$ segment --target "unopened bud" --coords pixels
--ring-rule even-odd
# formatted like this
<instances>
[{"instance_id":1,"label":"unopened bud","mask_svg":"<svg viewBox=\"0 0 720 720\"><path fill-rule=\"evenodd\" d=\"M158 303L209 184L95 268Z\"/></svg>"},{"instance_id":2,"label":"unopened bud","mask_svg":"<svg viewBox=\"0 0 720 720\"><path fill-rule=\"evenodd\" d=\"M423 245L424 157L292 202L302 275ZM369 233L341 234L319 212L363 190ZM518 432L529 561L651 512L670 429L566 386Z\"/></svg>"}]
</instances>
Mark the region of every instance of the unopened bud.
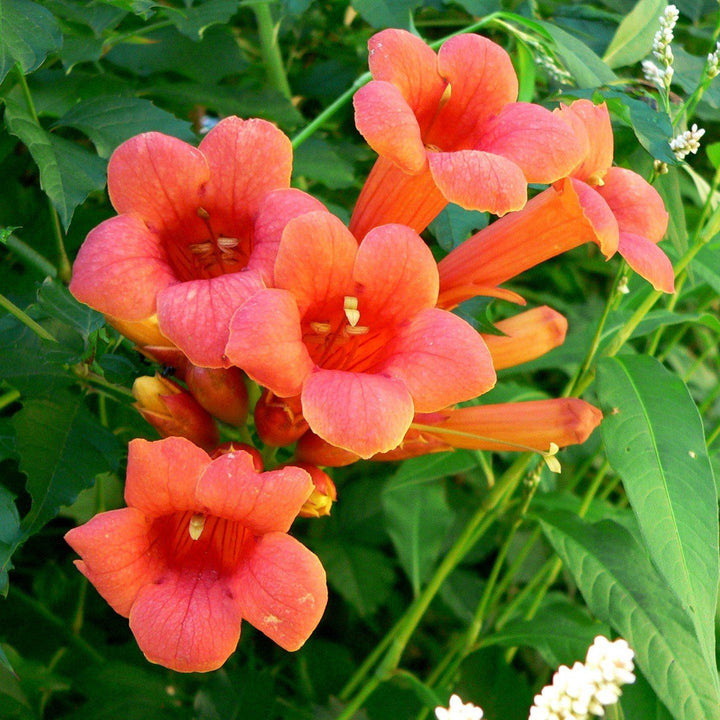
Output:
<instances>
[{"instance_id":1,"label":"unopened bud","mask_svg":"<svg viewBox=\"0 0 720 720\"><path fill-rule=\"evenodd\" d=\"M184 437L206 450L213 450L219 442L218 430L212 418L187 391L172 381L157 374L153 377L145 376L136 379L132 391L136 401L135 406L141 414L163 437L178 436Z\"/></svg>"},{"instance_id":2,"label":"unopened bud","mask_svg":"<svg viewBox=\"0 0 720 720\"><path fill-rule=\"evenodd\" d=\"M214 459L226 454L238 452L246 452L252 456L254 468L259 473L263 472L264 468L263 458L259 450L253 446L245 443L237 442L226 442L217 447L210 457Z\"/></svg>"},{"instance_id":3,"label":"unopened bud","mask_svg":"<svg viewBox=\"0 0 720 720\"><path fill-rule=\"evenodd\" d=\"M278 398L266 390L256 404L254 414L255 426L260 438L265 444L276 447L292 444L309 428L303 416L299 398Z\"/></svg>"},{"instance_id":4,"label":"unopened bud","mask_svg":"<svg viewBox=\"0 0 720 720\"><path fill-rule=\"evenodd\" d=\"M312 517L317 518L329 515L333 504L337 499L337 493L335 485L329 475L314 465L303 462L294 462L291 464L305 470L310 474L314 487L310 497L306 500L299 513L301 517Z\"/></svg>"},{"instance_id":5,"label":"unopened bud","mask_svg":"<svg viewBox=\"0 0 720 720\"><path fill-rule=\"evenodd\" d=\"M223 422L236 426L242 426L246 421L248 409L248 395L242 372L237 368L205 368L192 365L188 365L185 375L185 380L190 391L200 405L212 415Z\"/></svg>"},{"instance_id":6,"label":"unopened bud","mask_svg":"<svg viewBox=\"0 0 720 720\"><path fill-rule=\"evenodd\" d=\"M339 467L348 465L358 461L359 456L347 450L333 446L309 430L298 440L295 452L297 459L301 462L296 464L309 463L329 467Z\"/></svg>"}]
</instances>

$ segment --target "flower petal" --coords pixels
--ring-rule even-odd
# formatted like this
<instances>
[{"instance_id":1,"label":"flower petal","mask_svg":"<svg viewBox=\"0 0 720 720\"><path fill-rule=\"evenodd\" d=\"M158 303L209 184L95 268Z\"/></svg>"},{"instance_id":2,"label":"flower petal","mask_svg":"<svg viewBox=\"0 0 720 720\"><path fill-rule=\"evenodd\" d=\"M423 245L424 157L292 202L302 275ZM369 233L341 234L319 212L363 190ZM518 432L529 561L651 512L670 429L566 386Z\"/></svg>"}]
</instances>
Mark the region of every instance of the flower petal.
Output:
<instances>
[{"instance_id":1,"label":"flower petal","mask_svg":"<svg viewBox=\"0 0 720 720\"><path fill-rule=\"evenodd\" d=\"M401 381L386 376L331 370L316 369L306 380L302 394L303 413L311 429L324 440L336 446L350 451L364 458L394 448L401 442L413 416L413 402L409 391Z\"/></svg>"},{"instance_id":2,"label":"flower petal","mask_svg":"<svg viewBox=\"0 0 720 720\"><path fill-rule=\"evenodd\" d=\"M200 151L179 139L156 132L148 132L136 136L122 143L111 156L108 167L108 190L111 201L118 213L135 212L143 218L153 231L181 231L184 238L201 237L206 229L196 211L201 205L201 192L210 175L206 159Z\"/></svg>"},{"instance_id":3,"label":"flower petal","mask_svg":"<svg viewBox=\"0 0 720 720\"><path fill-rule=\"evenodd\" d=\"M446 84L438 74L436 53L421 39L407 31L398 29L386 29L372 36L368 42L369 54L368 61L371 74L375 80L388 82L398 87L406 101L416 115L420 128L424 129L436 112Z\"/></svg>"},{"instance_id":4,"label":"flower petal","mask_svg":"<svg viewBox=\"0 0 720 720\"><path fill-rule=\"evenodd\" d=\"M217 572L206 569L198 572L168 572L159 583L146 586L138 595L130 613L130 627L142 651L148 660L179 672L206 672L219 668L235 649L239 640L242 616L238 602L226 583L217 577Z\"/></svg>"},{"instance_id":5,"label":"flower petal","mask_svg":"<svg viewBox=\"0 0 720 720\"><path fill-rule=\"evenodd\" d=\"M438 53L438 68L440 75L449 81L451 90L450 97L440 110L426 141L447 151L474 148L480 138L487 120L498 113L506 104L516 102L518 90L518 81L509 55L502 47L482 36L471 34L463 34L452 38L443 44Z\"/></svg>"},{"instance_id":6,"label":"flower petal","mask_svg":"<svg viewBox=\"0 0 720 720\"><path fill-rule=\"evenodd\" d=\"M116 612L127 617L138 592L146 585L154 581L161 569L151 551L150 522L143 513L135 508L124 508L98 514L84 524L66 533L65 540L83 559L75 562L78 568Z\"/></svg>"},{"instance_id":7,"label":"flower petal","mask_svg":"<svg viewBox=\"0 0 720 720\"><path fill-rule=\"evenodd\" d=\"M177 281L158 236L150 230L138 215L126 214L110 218L92 230L81 247L74 265L70 290L77 299L99 311L124 320L135 321L147 319L155 312L157 294Z\"/></svg>"},{"instance_id":8,"label":"flower petal","mask_svg":"<svg viewBox=\"0 0 720 720\"><path fill-rule=\"evenodd\" d=\"M469 210L487 211L497 215L503 215L511 211L522 209L527 201L527 184L523 172L514 162L501 156L486 152L473 150L462 150L457 152L428 153L428 160L432 176L439 189L447 200Z\"/></svg>"},{"instance_id":9,"label":"flower petal","mask_svg":"<svg viewBox=\"0 0 720 720\"><path fill-rule=\"evenodd\" d=\"M240 451L224 454L212 461L198 482L196 489L196 497L208 510L209 514L238 522L258 535L273 532L287 532L306 499L311 495L314 486L309 474L300 468L289 466L273 471L258 473L255 469L253 456L246 452Z\"/></svg>"},{"instance_id":10,"label":"flower petal","mask_svg":"<svg viewBox=\"0 0 720 720\"><path fill-rule=\"evenodd\" d=\"M339 467L354 463L360 460L359 456L351 452L342 449L328 443L309 430L302 435L298 441L296 447L295 456L298 460L315 464L319 466Z\"/></svg>"},{"instance_id":11,"label":"flower petal","mask_svg":"<svg viewBox=\"0 0 720 720\"><path fill-rule=\"evenodd\" d=\"M282 237L275 265L275 282L278 287L288 290L295 296L301 317L308 315L314 320L329 310L329 306L334 305L353 290L352 271L358 243L339 218L327 212L313 212L295 218L288 223Z\"/></svg>"},{"instance_id":12,"label":"flower petal","mask_svg":"<svg viewBox=\"0 0 720 720\"><path fill-rule=\"evenodd\" d=\"M375 152L391 160L406 173L414 174L422 170L426 162L426 153L419 126L412 110L397 87L389 82L381 81L373 81L360 89L354 96L355 123L358 130Z\"/></svg>"},{"instance_id":13,"label":"flower petal","mask_svg":"<svg viewBox=\"0 0 720 720\"><path fill-rule=\"evenodd\" d=\"M619 252L628 263L632 269L652 284L655 290L662 292L671 293L675 292L674 281L674 270L668 257L658 245L644 237L627 232L620 232Z\"/></svg>"},{"instance_id":14,"label":"flower petal","mask_svg":"<svg viewBox=\"0 0 720 720\"><path fill-rule=\"evenodd\" d=\"M478 149L505 157L520 167L528 183L550 183L568 175L580 162L586 149L574 135L571 129L559 116L540 106L532 103L518 102L507 105L485 125Z\"/></svg>"},{"instance_id":15,"label":"flower petal","mask_svg":"<svg viewBox=\"0 0 720 720\"><path fill-rule=\"evenodd\" d=\"M357 291L362 324L373 325L377 323L384 325L401 322L415 315L419 310L436 306L439 283L437 267L431 251L417 233L402 225L389 224L373 229L365 237L357 252L353 274L355 282L360 286Z\"/></svg>"},{"instance_id":16,"label":"flower petal","mask_svg":"<svg viewBox=\"0 0 720 720\"><path fill-rule=\"evenodd\" d=\"M247 267L260 273L267 286L274 286L274 267L283 231L290 220L298 216L315 211L327 211L322 203L306 193L297 189L292 188L283 190L276 190L267 194L262 201L254 223L253 248Z\"/></svg>"},{"instance_id":17,"label":"flower petal","mask_svg":"<svg viewBox=\"0 0 720 720\"><path fill-rule=\"evenodd\" d=\"M133 439L129 445L127 476L125 488L125 499L129 507L137 508L148 517L153 518L179 511L194 510L199 506L195 495L195 487L202 474L210 463L210 456L190 441L180 437L170 437L162 440L151 442L141 439Z\"/></svg>"},{"instance_id":18,"label":"flower petal","mask_svg":"<svg viewBox=\"0 0 720 720\"><path fill-rule=\"evenodd\" d=\"M163 291L158 298L158 317L161 331L184 352L193 364L204 367L218 368L223 366L223 357L229 334L230 321L236 310L257 291L264 287L260 275L252 270L179 283Z\"/></svg>"},{"instance_id":19,"label":"flower petal","mask_svg":"<svg viewBox=\"0 0 720 720\"><path fill-rule=\"evenodd\" d=\"M613 166L605 175L604 184L595 189L605 200L617 219L620 231L642 236L655 243L662 239L667 229L669 217L660 194L643 178L633 171Z\"/></svg>"},{"instance_id":20,"label":"flower petal","mask_svg":"<svg viewBox=\"0 0 720 720\"><path fill-rule=\"evenodd\" d=\"M614 144L612 127L606 103L596 105L586 98L572 102L570 106L561 105L555 112L572 127L577 138L584 146L587 139L587 152L585 157L573 171L572 176L580 180L594 184L603 179L612 164L614 152Z\"/></svg>"},{"instance_id":21,"label":"flower petal","mask_svg":"<svg viewBox=\"0 0 720 720\"><path fill-rule=\"evenodd\" d=\"M495 385L496 377L490 354L481 336L466 322L452 313L434 308L422 311L403 327L392 342L387 359L382 366L389 375L402 381L412 395L415 411L423 413L437 411L459 402L469 400L485 393Z\"/></svg>"},{"instance_id":22,"label":"flower petal","mask_svg":"<svg viewBox=\"0 0 720 720\"><path fill-rule=\"evenodd\" d=\"M579 180L573 178L564 183L565 192L571 192L575 194L581 206L585 217L592 228L594 235L593 241L597 243L606 258L610 257L618 250L619 230L617 219L605 200L594 188Z\"/></svg>"},{"instance_id":23,"label":"flower petal","mask_svg":"<svg viewBox=\"0 0 720 720\"><path fill-rule=\"evenodd\" d=\"M252 379L268 388L281 397L288 397L299 394L304 380L314 366L303 342L300 316L294 296L287 291L279 289L265 289L258 292L239 309L232 318L228 343L225 352L229 361L244 370Z\"/></svg>"},{"instance_id":24,"label":"flower petal","mask_svg":"<svg viewBox=\"0 0 720 720\"><path fill-rule=\"evenodd\" d=\"M199 147L210 168L210 177L203 196L203 207L209 212L215 231L234 236L243 236L251 232L251 222L258 210L262 199L271 190L289 188L292 165L292 146L287 136L270 122L256 118L245 120L235 117L227 117L219 122L203 139Z\"/></svg>"},{"instance_id":25,"label":"flower petal","mask_svg":"<svg viewBox=\"0 0 720 720\"><path fill-rule=\"evenodd\" d=\"M300 648L314 631L323 615L327 602L327 589L325 572L317 556L292 537L281 533L271 533L261 537L243 560L236 585L238 598L244 618L285 650L294 651Z\"/></svg>"}]
</instances>

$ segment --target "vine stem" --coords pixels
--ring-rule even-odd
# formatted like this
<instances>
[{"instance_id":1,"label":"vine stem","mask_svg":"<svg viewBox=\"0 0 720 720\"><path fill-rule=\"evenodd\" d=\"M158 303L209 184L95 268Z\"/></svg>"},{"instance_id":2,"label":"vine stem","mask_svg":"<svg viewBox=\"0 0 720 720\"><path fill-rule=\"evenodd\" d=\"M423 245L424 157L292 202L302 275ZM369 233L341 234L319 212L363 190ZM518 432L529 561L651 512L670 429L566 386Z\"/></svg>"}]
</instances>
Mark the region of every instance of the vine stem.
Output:
<instances>
[{"instance_id":1,"label":"vine stem","mask_svg":"<svg viewBox=\"0 0 720 720\"><path fill-rule=\"evenodd\" d=\"M12 233L5 242L5 246L12 252L27 266L36 270L44 277L57 277L57 270L53 264L43 256Z\"/></svg>"},{"instance_id":2,"label":"vine stem","mask_svg":"<svg viewBox=\"0 0 720 720\"><path fill-rule=\"evenodd\" d=\"M55 337L6 297L0 293L0 307L2 307L13 315L36 334L40 338L48 341L57 342Z\"/></svg>"},{"instance_id":3,"label":"vine stem","mask_svg":"<svg viewBox=\"0 0 720 720\"><path fill-rule=\"evenodd\" d=\"M278 26L274 24L268 2L263 2L251 5L256 18L258 29L262 56L266 66L267 77L272 86L288 99L292 96L278 43Z\"/></svg>"},{"instance_id":4,"label":"vine stem","mask_svg":"<svg viewBox=\"0 0 720 720\"><path fill-rule=\"evenodd\" d=\"M69 283L71 276L71 265L65 248L62 229L58 214L49 197L50 196L46 196L50 214L51 223L56 242L58 258L57 267L57 274L60 280L65 283ZM15 67L21 89L25 99L28 111L34 123L42 129L30 91L22 68L18 62Z\"/></svg>"}]
</instances>

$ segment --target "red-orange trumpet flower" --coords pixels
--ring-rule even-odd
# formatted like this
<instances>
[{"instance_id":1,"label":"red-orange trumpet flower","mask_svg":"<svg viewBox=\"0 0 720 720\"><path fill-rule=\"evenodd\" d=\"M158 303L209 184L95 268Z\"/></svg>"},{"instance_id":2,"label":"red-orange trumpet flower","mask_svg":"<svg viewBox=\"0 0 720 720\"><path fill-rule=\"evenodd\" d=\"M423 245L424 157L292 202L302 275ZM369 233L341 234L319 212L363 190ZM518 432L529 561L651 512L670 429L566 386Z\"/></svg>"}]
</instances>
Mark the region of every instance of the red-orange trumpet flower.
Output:
<instances>
[{"instance_id":1,"label":"red-orange trumpet flower","mask_svg":"<svg viewBox=\"0 0 720 720\"><path fill-rule=\"evenodd\" d=\"M327 601L326 575L317 557L286 532L315 487L306 471L292 466L265 473L256 472L251 454L242 451L225 453L214 459L183 438L170 438L152 443L134 439L130 444L125 499L129 507L102 513L66 534L66 540L82 558L75 564L116 611L127 618L140 647L149 660L181 672L203 672L219 668L236 648L243 618L288 651L301 647L320 621Z\"/></svg>"},{"instance_id":2,"label":"red-orange trumpet flower","mask_svg":"<svg viewBox=\"0 0 720 720\"><path fill-rule=\"evenodd\" d=\"M376 34L369 40L369 67L374 79L354 95L356 127L380 157L367 180L353 214L350 228L359 240L375 225L398 222L421 232L449 201L466 208L487 211L500 215L523 207L527 199L527 182L548 183L565 176L578 164L584 149L564 122L539 105L517 101L518 81L508 54L498 45L479 35L459 35L444 43L437 54L419 38L403 30L389 29Z\"/></svg>"}]
</instances>

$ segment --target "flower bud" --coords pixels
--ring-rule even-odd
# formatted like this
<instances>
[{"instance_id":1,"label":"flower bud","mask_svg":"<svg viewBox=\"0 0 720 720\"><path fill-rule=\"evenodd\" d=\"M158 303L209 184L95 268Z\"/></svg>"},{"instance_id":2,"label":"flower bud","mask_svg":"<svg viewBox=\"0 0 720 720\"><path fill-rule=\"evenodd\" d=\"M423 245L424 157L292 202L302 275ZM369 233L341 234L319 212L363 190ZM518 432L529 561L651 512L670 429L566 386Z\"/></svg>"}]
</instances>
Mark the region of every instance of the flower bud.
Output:
<instances>
[{"instance_id":1,"label":"flower bud","mask_svg":"<svg viewBox=\"0 0 720 720\"><path fill-rule=\"evenodd\" d=\"M246 421L248 409L248 395L242 372L237 368L205 368L189 364L185 373L185 381L190 391L200 405L212 415L223 422L235 426L243 425Z\"/></svg>"},{"instance_id":2,"label":"flower bud","mask_svg":"<svg viewBox=\"0 0 720 720\"><path fill-rule=\"evenodd\" d=\"M291 444L300 438L308 429L308 425L302 414L299 396L295 398L277 398L269 391L265 391L255 406L254 416L256 429L263 443L272 446L283 446Z\"/></svg>"},{"instance_id":3,"label":"flower bud","mask_svg":"<svg viewBox=\"0 0 720 720\"><path fill-rule=\"evenodd\" d=\"M348 465L358 461L360 457L350 451L331 445L308 429L301 437L296 447L296 457L300 462L294 464L310 463L317 465L332 467L339 467Z\"/></svg>"},{"instance_id":4,"label":"flower bud","mask_svg":"<svg viewBox=\"0 0 720 720\"><path fill-rule=\"evenodd\" d=\"M246 452L252 456L255 470L260 473L264 471L264 465L261 453L258 449L251 445L239 442L226 442L217 447L211 455L211 459L215 459L225 454L237 452Z\"/></svg>"},{"instance_id":5,"label":"flower bud","mask_svg":"<svg viewBox=\"0 0 720 720\"><path fill-rule=\"evenodd\" d=\"M314 489L310 497L306 500L299 513L300 517L312 517L316 518L329 515L331 511L332 505L337 499L337 493L335 485L329 475L314 465L303 462L293 462L291 464L307 471L310 475L314 485Z\"/></svg>"},{"instance_id":6,"label":"flower bud","mask_svg":"<svg viewBox=\"0 0 720 720\"><path fill-rule=\"evenodd\" d=\"M189 393L175 383L157 374L153 377L145 376L137 378L133 386L132 392L137 401L135 406L141 414L163 437L178 436L188 439L206 451L214 450L219 441L219 432L212 418Z\"/></svg>"}]
</instances>

